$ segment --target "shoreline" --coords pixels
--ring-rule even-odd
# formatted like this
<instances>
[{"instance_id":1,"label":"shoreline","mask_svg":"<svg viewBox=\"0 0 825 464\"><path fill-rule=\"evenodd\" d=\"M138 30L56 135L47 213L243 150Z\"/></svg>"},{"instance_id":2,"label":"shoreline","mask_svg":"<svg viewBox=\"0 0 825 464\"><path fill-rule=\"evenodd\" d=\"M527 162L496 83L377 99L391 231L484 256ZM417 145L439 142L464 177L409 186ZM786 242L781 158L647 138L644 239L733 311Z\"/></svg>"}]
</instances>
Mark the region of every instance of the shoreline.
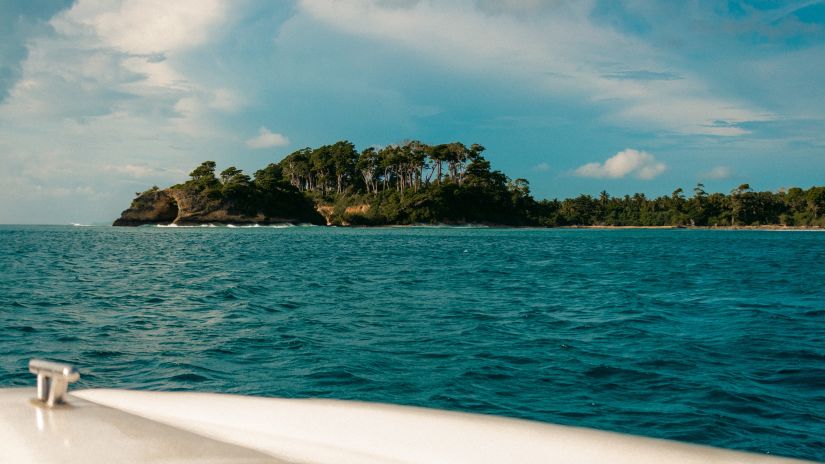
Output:
<instances>
[{"instance_id":1,"label":"shoreline","mask_svg":"<svg viewBox=\"0 0 825 464\"><path fill-rule=\"evenodd\" d=\"M182 228L268 228L313 227L321 228L330 227L359 229L386 228L444 228L467 229L526 229L615 230L650 229L658 230L673 229L698 230L751 230L774 231L818 231L825 232L825 227L811 226L794 226L772 225L748 226L648 226L584 225L554 226L519 226L489 223L434 223L367 225L336 224L330 225L320 225L308 223L286 222L255 223L251 222L228 223L216 222L205 223L191 222L176 224L164 222L162 223L148 223L132 226L128 226L124 228L141 227ZM62 226L83 228L90 227L125 227L104 223L84 223L24 224L0 224L0 227L26 227L35 226L58 227Z\"/></svg>"},{"instance_id":2,"label":"shoreline","mask_svg":"<svg viewBox=\"0 0 825 464\"><path fill-rule=\"evenodd\" d=\"M255 223L251 222L233 223L212 222L206 223L189 222L182 224L169 223L143 224L133 227L188 228L285 228L308 226L319 227L360 229L401 228L440 228L463 229L538 229L595 230L710 230L741 231L749 230L762 231L825 231L824 227L806 226L763 225L757 226L643 226L629 225L625 226L609 225L580 225L558 226L518 226L502 224L484 223L441 223L362 225L340 224L317 225L305 223L275 222L269 223ZM71 224L78 228L86 225Z\"/></svg>"},{"instance_id":3,"label":"shoreline","mask_svg":"<svg viewBox=\"0 0 825 464\"><path fill-rule=\"evenodd\" d=\"M603 225L576 225L574 226L565 226L553 227L560 229L596 229L611 230L634 229L674 229L697 230L751 230L774 231L825 231L825 228L814 226L794 226L772 225L746 226L625 226Z\"/></svg>"}]
</instances>

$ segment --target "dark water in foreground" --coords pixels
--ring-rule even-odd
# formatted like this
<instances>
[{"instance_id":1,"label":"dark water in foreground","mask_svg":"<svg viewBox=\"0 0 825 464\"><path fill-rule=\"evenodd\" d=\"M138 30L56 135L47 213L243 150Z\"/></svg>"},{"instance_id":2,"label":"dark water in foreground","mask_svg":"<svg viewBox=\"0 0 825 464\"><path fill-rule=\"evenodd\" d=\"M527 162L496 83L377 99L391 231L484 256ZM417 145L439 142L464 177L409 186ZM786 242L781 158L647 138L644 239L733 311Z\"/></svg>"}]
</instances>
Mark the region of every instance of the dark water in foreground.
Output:
<instances>
[{"instance_id":1,"label":"dark water in foreground","mask_svg":"<svg viewBox=\"0 0 825 464\"><path fill-rule=\"evenodd\" d=\"M606 429L825 461L825 233L799 232L648 230L574 230L251 228L206 228L14 227L0 227L0 386L33 385L25 364L30 357L41 356L74 362L84 374L79 386L172 390L182 389L293 397L319 396L398 403L488 413Z\"/></svg>"}]
</instances>

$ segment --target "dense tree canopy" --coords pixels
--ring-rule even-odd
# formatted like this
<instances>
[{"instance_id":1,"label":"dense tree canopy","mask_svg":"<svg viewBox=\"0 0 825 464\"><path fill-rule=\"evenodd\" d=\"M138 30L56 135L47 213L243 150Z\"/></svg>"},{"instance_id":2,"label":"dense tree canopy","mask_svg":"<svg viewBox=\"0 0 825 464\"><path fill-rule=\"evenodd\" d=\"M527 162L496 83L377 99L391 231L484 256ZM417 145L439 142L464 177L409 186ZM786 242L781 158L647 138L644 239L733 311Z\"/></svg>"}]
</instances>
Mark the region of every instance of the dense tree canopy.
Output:
<instances>
[{"instance_id":1,"label":"dense tree canopy","mask_svg":"<svg viewBox=\"0 0 825 464\"><path fill-rule=\"evenodd\" d=\"M193 170L188 181L176 187L250 215L263 214L269 217L291 217L315 204L331 207L333 222L357 224L461 223L490 223L510 225L570 226L577 225L636 226L716 226L759 225L825 226L825 187L793 188L776 192L756 192L747 184L740 185L728 194L706 192L703 184L697 184L689 198L681 187L665 196L650 199L641 193L612 198L605 190L596 197L584 194L574 198L536 201L531 195L527 179L511 179L493 168L483 155L485 147L475 144L468 146L458 142L430 145L414 140L395 145L366 148L359 153L350 141L298 150L258 171L251 178L235 167L229 167L215 177L216 163L208 160Z\"/></svg>"},{"instance_id":2,"label":"dense tree canopy","mask_svg":"<svg viewBox=\"0 0 825 464\"><path fill-rule=\"evenodd\" d=\"M793 188L776 192L757 192L752 190L748 184L742 184L727 195L719 193L708 194L701 183L696 185L693 197L686 198L681 188L675 190L671 195L650 199L639 193L622 197L611 197L604 192L597 198L585 195L570 199L539 202L542 213L541 222L546 225L618 225L659 226L674 225L697 226L745 226L768 225L805 226L825 226L825 220L821 213L825 204L822 199L825 194L825 187L812 187L808 190Z\"/></svg>"}]
</instances>

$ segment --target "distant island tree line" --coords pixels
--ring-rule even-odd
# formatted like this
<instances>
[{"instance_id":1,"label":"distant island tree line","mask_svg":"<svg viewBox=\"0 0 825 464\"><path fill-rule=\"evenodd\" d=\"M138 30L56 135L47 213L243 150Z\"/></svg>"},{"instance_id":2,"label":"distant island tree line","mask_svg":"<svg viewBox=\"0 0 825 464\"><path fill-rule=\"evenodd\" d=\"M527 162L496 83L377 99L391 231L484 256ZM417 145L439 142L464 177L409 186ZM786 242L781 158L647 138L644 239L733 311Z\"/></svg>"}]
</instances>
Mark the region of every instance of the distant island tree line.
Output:
<instances>
[{"instance_id":1,"label":"distant island tree line","mask_svg":"<svg viewBox=\"0 0 825 464\"><path fill-rule=\"evenodd\" d=\"M217 174L215 161L206 161L192 171L189 180L164 190L154 187L138 195L114 225L136 225L156 223L249 223L304 222L349 225L440 224L483 224L523 226L768 226L825 227L825 187L791 188L774 192L758 192L743 184L727 194L706 192L702 183L695 186L689 198L681 187L668 196L648 198L643 193L614 197L603 191L596 197L585 194L562 200L534 200L526 178L511 179L492 167L483 155L485 148L477 144L467 145L458 142L435 145L412 141L380 148L370 147L359 152L349 141L340 141L330 145L296 150L278 163L272 163L250 176L233 166Z\"/></svg>"}]
</instances>

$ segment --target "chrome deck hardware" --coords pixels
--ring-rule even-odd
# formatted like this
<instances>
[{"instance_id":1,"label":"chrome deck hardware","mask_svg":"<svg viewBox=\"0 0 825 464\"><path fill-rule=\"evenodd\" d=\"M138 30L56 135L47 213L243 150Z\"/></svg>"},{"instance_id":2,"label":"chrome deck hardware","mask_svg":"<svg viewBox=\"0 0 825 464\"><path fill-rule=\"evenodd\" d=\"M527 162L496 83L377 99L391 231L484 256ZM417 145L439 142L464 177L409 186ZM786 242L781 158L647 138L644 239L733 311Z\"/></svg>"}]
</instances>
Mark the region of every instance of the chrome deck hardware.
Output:
<instances>
[{"instance_id":1,"label":"chrome deck hardware","mask_svg":"<svg viewBox=\"0 0 825 464\"><path fill-rule=\"evenodd\" d=\"M66 398L68 389L68 384L78 380L80 376L73 366L39 359L32 359L29 363L29 371L37 376L37 399L45 403L49 407L53 407L57 404L66 402Z\"/></svg>"}]
</instances>

